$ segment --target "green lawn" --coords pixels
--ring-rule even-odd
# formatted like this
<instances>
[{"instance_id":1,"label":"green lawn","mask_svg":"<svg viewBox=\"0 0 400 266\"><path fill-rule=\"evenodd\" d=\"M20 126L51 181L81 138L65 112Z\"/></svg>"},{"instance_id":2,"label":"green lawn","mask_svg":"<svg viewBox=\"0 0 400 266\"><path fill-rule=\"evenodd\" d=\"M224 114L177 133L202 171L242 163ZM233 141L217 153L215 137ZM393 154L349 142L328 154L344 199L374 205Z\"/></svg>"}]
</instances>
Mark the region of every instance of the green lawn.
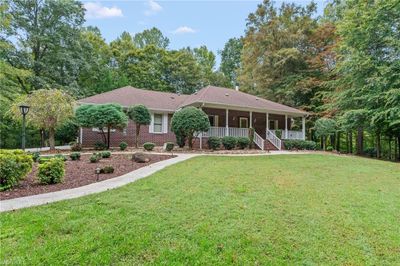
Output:
<instances>
[{"instance_id":1,"label":"green lawn","mask_svg":"<svg viewBox=\"0 0 400 266\"><path fill-rule=\"evenodd\" d=\"M350 157L315 155L280 155L264 157L198 157L168 168L152 176L118 189L78 199L7 213L0 215L1 227L1 241L0 258L2 263L51 264L55 265L66 264L209 264L333 264L359 265L364 264L400 264L400 164Z\"/></svg>"}]
</instances>

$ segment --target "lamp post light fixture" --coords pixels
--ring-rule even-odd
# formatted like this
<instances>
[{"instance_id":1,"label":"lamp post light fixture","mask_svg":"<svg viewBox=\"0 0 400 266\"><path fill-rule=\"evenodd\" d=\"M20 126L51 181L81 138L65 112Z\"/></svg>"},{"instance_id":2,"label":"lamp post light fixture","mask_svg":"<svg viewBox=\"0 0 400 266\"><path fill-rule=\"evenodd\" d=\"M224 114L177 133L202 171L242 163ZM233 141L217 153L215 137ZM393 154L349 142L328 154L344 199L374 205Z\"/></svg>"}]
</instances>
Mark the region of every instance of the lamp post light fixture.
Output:
<instances>
[{"instance_id":1,"label":"lamp post light fixture","mask_svg":"<svg viewBox=\"0 0 400 266\"><path fill-rule=\"evenodd\" d=\"M25 130L26 132L25 125L26 115L28 114L30 106L22 104L22 105L19 106L19 109L23 117L22 124L22 142L21 146L22 150L25 150L25 135L26 137Z\"/></svg>"},{"instance_id":2,"label":"lamp post light fixture","mask_svg":"<svg viewBox=\"0 0 400 266\"><path fill-rule=\"evenodd\" d=\"M98 166L95 170L96 177L96 181L99 181L99 175L101 171L101 168L99 167Z\"/></svg>"}]
</instances>

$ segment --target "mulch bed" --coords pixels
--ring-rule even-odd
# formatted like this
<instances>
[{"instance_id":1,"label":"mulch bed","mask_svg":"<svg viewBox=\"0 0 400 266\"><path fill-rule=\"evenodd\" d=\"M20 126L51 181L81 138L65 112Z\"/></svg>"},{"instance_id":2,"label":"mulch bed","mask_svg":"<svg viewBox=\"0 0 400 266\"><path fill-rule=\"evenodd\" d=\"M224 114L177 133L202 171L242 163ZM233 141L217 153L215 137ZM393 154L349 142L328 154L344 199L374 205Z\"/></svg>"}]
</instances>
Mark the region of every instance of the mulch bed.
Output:
<instances>
[{"instance_id":1,"label":"mulch bed","mask_svg":"<svg viewBox=\"0 0 400 266\"><path fill-rule=\"evenodd\" d=\"M160 161L175 157L170 155L165 155L147 154L147 157L151 160L147 163L137 163L131 160L132 154L114 154L109 158L103 158L97 163L90 163L89 160L90 155L86 155L82 154L80 161L72 161L69 159L65 163L65 174L63 183L48 185L43 185L39 184L36 177L38 164L36 162L34 165L31 173L26 176L24 180L21 181L19 185L10 190L0 192L0 200L16 198L26 196L58 191L66 189L74 188L90 184L96 182L95 168L99 167L101 168L110 165L114 167L114 173L110 174L99 174L99 181L108 179L122 175L137 169L151 164Z\"/></svg>"}]
</instances>

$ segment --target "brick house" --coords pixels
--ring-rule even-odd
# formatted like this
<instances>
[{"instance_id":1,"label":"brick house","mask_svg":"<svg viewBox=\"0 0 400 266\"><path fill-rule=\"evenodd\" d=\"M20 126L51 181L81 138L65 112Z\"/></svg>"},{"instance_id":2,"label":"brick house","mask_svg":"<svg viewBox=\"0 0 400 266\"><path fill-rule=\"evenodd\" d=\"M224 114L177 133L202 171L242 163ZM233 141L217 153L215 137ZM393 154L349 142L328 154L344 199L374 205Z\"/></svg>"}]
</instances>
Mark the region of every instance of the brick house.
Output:
<instances>
[{"instance_id":1,"label":"brick house","mask_svg":"<svg viewBox=\"0 0 400 266\"><path fill-rule=\"evenodd\" d=\"M261 149L272 149L281 150L284 139L305 139L305 122L306 112L267 100L237 90L212 86L208 86L191 95L186 95L133 88L128 86L79 100L77 104L97 104L116 103L121 105L125 108L137 104L143 104L148 108L151 114L152 121L150 125L141 127L140 138L140 144L151 142L161 146L166 142L176 142L175 136L170 127L172 117L175 111L188 106L194 106L202 109L209 117L211 127L207 132L203 132L195 142L195 146L202 148L207 148L207 138L211 136L221 137L226 136L249 136L249 128L254 128L254 140L255 146ZM110 140L111 146L118 146L120 142L125 141L130 145L134 145L135 131L135 125L131 120L123 131L112 130ZM95 142L103 140L97 128L80 128L80 140L83 146L93 146ZM281 135L279 139L277 135Z\"/></svg>"}]
</instances>

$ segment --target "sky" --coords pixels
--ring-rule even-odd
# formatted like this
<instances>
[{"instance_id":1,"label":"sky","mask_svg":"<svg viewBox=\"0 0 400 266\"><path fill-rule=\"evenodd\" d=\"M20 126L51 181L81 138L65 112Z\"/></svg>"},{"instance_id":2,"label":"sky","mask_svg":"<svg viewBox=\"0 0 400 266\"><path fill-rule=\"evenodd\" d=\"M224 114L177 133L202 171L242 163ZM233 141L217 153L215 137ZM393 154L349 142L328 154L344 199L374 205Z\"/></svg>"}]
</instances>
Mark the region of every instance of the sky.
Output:
<instances>
[{"instance_id":1,"label":"sky","mask_svg":"<svg viewBox=\"0 0 400 266\"><path fill-rule=\"evenodd\" d=\"M130 32L133 35L146 29L156 27L162 31L162 33L170 39L170 49L178 49L189 46L193 48L205 45L217 55L217 65L221 62L217 52L223 49L224 45L230 38L244 35L246 24L246 19L249 13L254 12L261 1L249 0L220 0L216 1L208 0L185 1L181 0L168 1L156 0L113 0L106 1L83 1L86 11L86 25L97 26L101 31L104 38L109 42L115 39L124 31ZM323 6L327 0L313 0L317 3L318 9L318 14L322 14ZM309 0L290 0L297 4L306 5L312 1ZM283 1L275 1L276 5L280 5Z\"/></svg>"}]
</instances>

